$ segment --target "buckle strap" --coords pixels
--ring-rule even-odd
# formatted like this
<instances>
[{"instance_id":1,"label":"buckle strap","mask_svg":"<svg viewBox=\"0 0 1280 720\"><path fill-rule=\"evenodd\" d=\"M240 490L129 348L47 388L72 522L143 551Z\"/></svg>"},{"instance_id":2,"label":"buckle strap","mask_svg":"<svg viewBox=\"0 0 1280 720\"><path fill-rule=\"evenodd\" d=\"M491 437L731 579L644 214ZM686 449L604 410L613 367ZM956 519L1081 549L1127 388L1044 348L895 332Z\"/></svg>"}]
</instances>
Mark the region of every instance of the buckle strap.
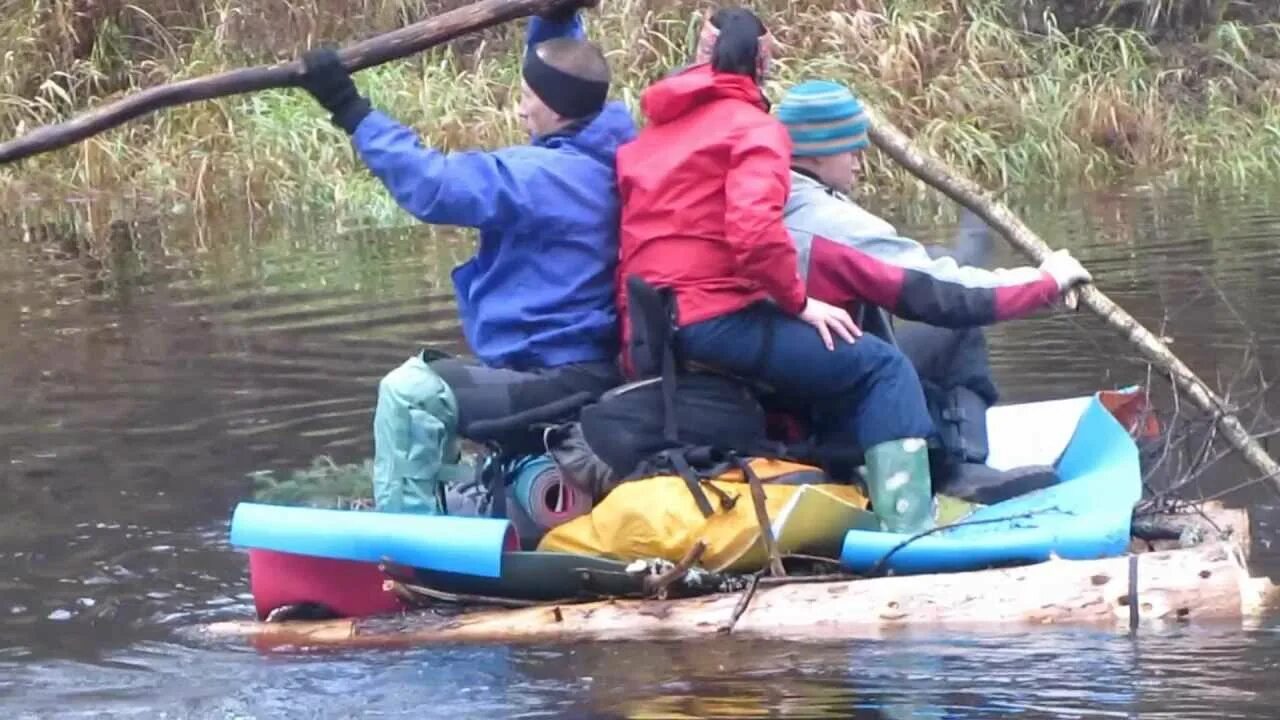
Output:
<instances>
[{"instance_id":1,"label":"buckle strap","mask_svg":"<svg viewBox=\"0 0 1280 720\"><path fill-rule=\"evenodd\" d=\"M716 495L719 500L721 509L726 512L730 511L735 507L739 496L735 494L731 494L724 490L713 484L710 479L703 479L702 482L706 489Z\"/></svg>"},{"instance_id":2,"label":"buckle strap","mask_svg":"<svg viewBox=\"0 0 1280 720\"><path fill-rule=\"evenodd\" d=\"M761 480L748 461L736 455L730 455L731 459L741 470L749 486L761 535L769 561L769 572L776 577L781 577L786 575L768 513L766 503L766 497Z\"/></svg>"},{"instance_id":3,"label":"buckle strap","mask_svg":"<svg viewBox=\"0 0 1280 720\"><path fill-rule=\"evenodd\" d=\"M663 454L670 462L682 479L693 496L699 510L705 519L715 513L702 488L700 479L681 452L673 451Z\"/></svg>"}]
</instances>

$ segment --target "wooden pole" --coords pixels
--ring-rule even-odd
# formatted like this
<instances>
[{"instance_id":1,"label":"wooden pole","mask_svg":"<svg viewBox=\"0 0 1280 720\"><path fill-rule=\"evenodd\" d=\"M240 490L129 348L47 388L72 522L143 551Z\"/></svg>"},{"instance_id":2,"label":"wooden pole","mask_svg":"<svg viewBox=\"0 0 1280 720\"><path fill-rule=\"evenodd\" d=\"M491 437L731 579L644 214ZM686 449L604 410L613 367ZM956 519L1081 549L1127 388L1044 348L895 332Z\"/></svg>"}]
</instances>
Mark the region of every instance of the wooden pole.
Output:
<instances>
[{"instance_id":1,"label":"wooden pole","mask_svg":"<svg viewBox=\"0 0 1280 720\"><path fill-rule=\"evenodd\" d=\"M1018 568L833 582L762 585L733 627L734 636L799 640L825 640L872 636L908 626L947 627L1033 626L1051 624L1130 626L1130 602L1137 602L1139 622L1239 619L1257 617L1275 597L1276 588L1266 578L1250 578L1239 545L1215 542L1196 548L1084 561L1055 560ZM622 600L574 604L559 604L512 610L481 610L449 616L428 612L389 617L272 623L233 621L201 626L195 633L205 640L245 639L260 647L380 647L463 642L526 642L690 638L719 634L740 601L736 593L677 600ZM1131 569L1137 585L1130 587Z\"/></svg>"},{"instance_id":2,"label":"wooden pole","mask_svg":"<svg viewBox=\"0 0 1280 720\"><path fill-rule=\"evenodd\" d=\"M0 165L14 162L30 156L68 146L150 112L193 102L269 89L296 86L302 70L301 60L281 64L240 69L148 88L63 122L40 127L22 136L0 144ZM354 72L420 52L463 35L519 18L548 11L566 0L483 0L357 43L339 51L344 67Z\"/></svg>"},{"instance_id":3,"label":"wooden pole","mask_svg":"<svg viewBox=\"0 0 1280 720\"><path fill-rule=\"evenodd\" d=\"M1265 480L1270 480L1272 489L1280 490L1280 466L1248 432L1235 415L1232 407L1219 396L1148 329L1093 285L1078 287L1078 300L1111 327L1129 340L1147 360L1162 372L1198 407L1212 417L1225 438ZM919 150L904 133L875 111L867 109L870 119L869 137L874 144L920 179L978 215L1019 250L1036 262L1043 262L1053 251L1009 209L975 183L941 161Z\"/></svg>"}]
</instances>

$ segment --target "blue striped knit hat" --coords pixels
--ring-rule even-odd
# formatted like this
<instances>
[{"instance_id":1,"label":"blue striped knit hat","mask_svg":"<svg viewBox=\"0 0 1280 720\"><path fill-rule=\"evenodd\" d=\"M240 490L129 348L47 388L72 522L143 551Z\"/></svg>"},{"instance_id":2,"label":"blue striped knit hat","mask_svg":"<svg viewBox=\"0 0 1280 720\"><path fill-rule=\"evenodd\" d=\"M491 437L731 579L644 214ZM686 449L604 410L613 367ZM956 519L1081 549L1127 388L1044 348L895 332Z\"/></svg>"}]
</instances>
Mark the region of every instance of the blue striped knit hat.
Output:
<instances>
[{"instance_id":1,"label":"blue striped knit hat","mask_svg":"<svg viewBox=\"0 0 1280 720\"><path fill-rule=\"evenodd\" d=\"M793 156L820 156L865 149L869 146L867 135L868 119L861 102L845 86L830 81L814 80L799 84L788 90L778 107L778 117L786 126L793 141Z\"/></svg>"}]
</instances>

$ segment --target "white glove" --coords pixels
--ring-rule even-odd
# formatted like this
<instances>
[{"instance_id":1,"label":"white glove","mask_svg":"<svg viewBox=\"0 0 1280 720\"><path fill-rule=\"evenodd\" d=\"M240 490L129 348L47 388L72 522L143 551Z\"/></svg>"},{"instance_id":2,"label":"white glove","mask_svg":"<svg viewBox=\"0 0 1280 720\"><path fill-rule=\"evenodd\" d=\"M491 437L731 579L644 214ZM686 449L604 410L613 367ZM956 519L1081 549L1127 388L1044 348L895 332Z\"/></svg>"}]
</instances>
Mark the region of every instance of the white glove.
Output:
<instances>
[{"instance_id":1,"label":"white glove","mask_svg":"<svg viewBox=\"0 0 1280 720\"><path fill-rule=\"evenodd\" d=\"M1039 269L1053 277L1060 291L1064 292L1075 285L1092 282L1092 276L1077 259L1072 256L1068 250L1062 249L1054 252L1040 265Z\"/></svg>"}]
</instances>

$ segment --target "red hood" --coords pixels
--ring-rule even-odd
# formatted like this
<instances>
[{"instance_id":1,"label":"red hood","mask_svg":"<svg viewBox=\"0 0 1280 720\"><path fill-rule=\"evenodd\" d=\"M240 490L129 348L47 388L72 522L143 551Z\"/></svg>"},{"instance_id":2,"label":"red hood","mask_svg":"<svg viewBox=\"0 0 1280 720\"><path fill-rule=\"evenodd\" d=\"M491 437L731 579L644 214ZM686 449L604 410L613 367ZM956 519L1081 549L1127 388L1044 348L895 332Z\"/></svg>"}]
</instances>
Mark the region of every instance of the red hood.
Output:
<instances>
[{"instance_id":1,"label":"red hood","mask_svg":"<svg viewBox=\"0 0 1280 720\"><path fill-rule=\"evenodd\" d=\"M725 99L736 99L751 103L767 111L767 105L760 89L750 77L735 74L716 72L705 62L657 82L644 92L641 99L641 108L647 119L654 124L662 124L675 120L697 107L713 101Z\"/></svg>"}]
</instances>

